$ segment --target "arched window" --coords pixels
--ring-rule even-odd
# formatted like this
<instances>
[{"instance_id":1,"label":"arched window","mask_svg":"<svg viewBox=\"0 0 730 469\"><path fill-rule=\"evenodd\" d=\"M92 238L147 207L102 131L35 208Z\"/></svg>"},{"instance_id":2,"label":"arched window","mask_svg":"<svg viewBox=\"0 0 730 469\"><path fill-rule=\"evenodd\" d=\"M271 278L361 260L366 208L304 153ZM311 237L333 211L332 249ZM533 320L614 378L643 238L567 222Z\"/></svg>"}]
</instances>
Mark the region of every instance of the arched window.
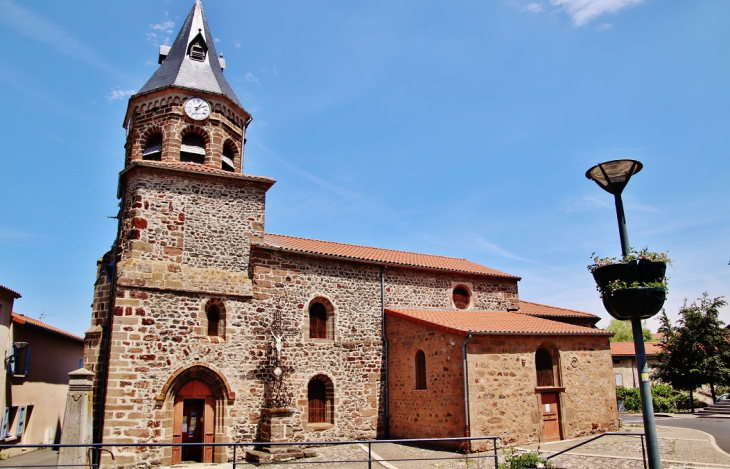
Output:
<instances>
[{"instance_id":1,"label":"arched window","mask_svg":"<svg viewBox=\"0 0 730 469\"><path fill-rule=\"evenodd\" d=\"M324 304L316 302L309 307L309 318L310 338L319 338L324 339L328 338L327 317L327 310Z\"/></svg>"},{"instance_id":2,"label":"arched window","mask_svg":"<svg viewBox=\"0 0 730 469\"><path fill-rule=\"evenodd\" d=\"M149 136L146 141L143 147L142 156L142 160L155 161L161 161L162 140L162 136L160 133L156 133Z\"/></svg>"},{"instance_id":3,"label":"arched window","mask_svg":"<svg viewBox=\"0 0 730 469\"><path fill-rule=\"evenodd\" d=\"M219 342L225 338L226 326L226 309L222 300L216 298L207 302L204 309L204 316L205 320L202 325L207 336L213 342Z\"/></svg>"},{"instance_id":4,"label":"arched window","mask_svg":"<svg viewBox=\"0 0 730 469\"><path fill-rule=\"evenodd\" d=\"M213 337L219 337L220 315L220 311L216 305L210 305L206 311L207 321L207 335Z\"/></svg>"},{"instance_id":5,"label":"arched window","mask_svg":"<svg viewBox=\"0 0 730 469\"><path fill-rule=\"evenodd\" d=\"M198 164L204 164L206 151L205 149L206 145L205 140L203 137L193 134L187 134L182 139L180 151L180 162L190 162Z\"/></svg>"},{"instance_id":6,"label":"arched window","mask_svg":"<svg viewBox=\"0 0 730 469\"><path fill-rule=\"evenodd\" d=\"M222 158L222 165L221 169L232 172L235 171L235 167L234 163L236 151L232 144L230 142L226 142L223 147Z\"/></svg>"},{"instance_id":7,"label":"arched window","mask_svg":"<svg viewBox=\"0 0 730 469\"><path fill-rule=\"evenodd\" d=\"M535 358L537 378L537 387L552 387L557 385L556 383L552 357L549 351L543 348L539 348L536 353Z\"/></svg>"},{"instance_id":8,"label":"arched window","mask_svg":"<svg viewBox=\"0 0 730 469\"><path fill-rule=\"evenodd\" d=\"M460 310L467 309L470 303L470 294L468 290L463 286L458 286L453 289L452 297L453 301L455 307Z\"/></svg>"},{"instance_id":9,"label":"arched window","mask_svg":"<svg viewBox=\"0 0 730 469\"><path fill-rule=\"evenodd\" d=\"M417 350L415 357L415 390L427 390L426 367L426 362L425 353L421 350Z\"/></svg>"},{"instance_id":10,"label":"arched window","mask_svg":"<svg viewBox=\"0 0 730 469\"><path fill-rule=\"evenodd\" d=\"M313 378L309 381L307 393L308 403L308 423L334 423L333 401L334 393L332 382L328 377L319 375Z\"/></svg>"}]
</instances>

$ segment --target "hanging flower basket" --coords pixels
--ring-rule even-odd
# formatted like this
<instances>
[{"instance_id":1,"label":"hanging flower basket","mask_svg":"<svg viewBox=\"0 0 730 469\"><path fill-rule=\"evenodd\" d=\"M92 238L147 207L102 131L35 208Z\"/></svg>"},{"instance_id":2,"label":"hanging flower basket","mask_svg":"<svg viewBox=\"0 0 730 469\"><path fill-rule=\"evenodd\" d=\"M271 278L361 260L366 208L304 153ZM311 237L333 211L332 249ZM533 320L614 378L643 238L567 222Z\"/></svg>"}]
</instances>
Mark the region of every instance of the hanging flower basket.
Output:
<instances>
[{"instance_id":1,"label":"hanging flower basket","mask_svg":"<svg viewBox=\"0 0 730 469\"><path fill-rule=\"evenodd\" d=\"M601 294L605 308L614 318L622 320L637 318L645 319L653 316L660 311L666 299L667 289L666 265L672 261L663 253L652 253L645 249L641 251L632 251L628 256L621 258L600 258L593 256L594 264L587 266L593 275L598 290Z\"/></svg>"},{"instance_id":2,"label":"hanging flower basket","mask_svg":"<svg viewBox=\"0 0 730 469\"><path fill-rule=\"evenodd\" d=\"M666 290L660 287L637 287L614 291L602 297L604 306L607 311L613 317L620 320L629 320L634 318L645 319L652 317L658 313L662 308L666 299Z\"/></svg>"}]
</instances>

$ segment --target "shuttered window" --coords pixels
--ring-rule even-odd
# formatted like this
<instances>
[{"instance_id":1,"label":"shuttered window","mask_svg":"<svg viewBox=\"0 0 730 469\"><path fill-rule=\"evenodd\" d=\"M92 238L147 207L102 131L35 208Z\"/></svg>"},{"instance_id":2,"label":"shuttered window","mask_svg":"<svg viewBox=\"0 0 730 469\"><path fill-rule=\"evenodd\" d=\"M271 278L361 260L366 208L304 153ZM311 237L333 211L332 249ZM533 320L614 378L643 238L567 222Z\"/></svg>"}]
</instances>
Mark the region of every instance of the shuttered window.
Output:
<instances>
[{"instance_id":1,"label":"shuttered window","mask_svg":"<svg viewBox=\"0 0 730 469\"><path fill-rule=\"evenodd\" d=\"M313 379L309 382L308 391L309 423L323 423L327 422L326 399L326 387L324 382L318 379Z\"/></svg>"},{"instance_id":2,"label":"shuttered window","mask_svg":"<svg viewBox=\"0 0 730 469\"><path fill-rule=\"evenodd\" d=\"M536 355L537 386L542 387L551 387L556 385L555 383L552 358L549 351L541 348L537 350Z\"/></svg>"},{"instance_id":3,"label":"shuttered window","mask_svg":"<svg viewBox=\"0 0 730 469\"><path fill-rule=\"evenodd\" d=\"M322 303L315 303L310 306L309 312L310 338L320 338L324 339L328 338L327 331L327 311L325 307Z\"/></svg>"}]
</instances>

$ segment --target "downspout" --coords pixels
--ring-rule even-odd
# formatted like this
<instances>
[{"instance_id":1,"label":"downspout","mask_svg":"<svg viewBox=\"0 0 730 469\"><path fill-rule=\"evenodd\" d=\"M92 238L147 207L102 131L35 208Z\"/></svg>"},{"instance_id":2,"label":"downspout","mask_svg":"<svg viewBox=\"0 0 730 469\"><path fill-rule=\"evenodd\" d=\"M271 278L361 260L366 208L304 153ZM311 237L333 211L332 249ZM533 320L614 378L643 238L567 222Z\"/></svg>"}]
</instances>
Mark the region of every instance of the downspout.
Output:
<instances>
[{"instance_id":1,"label":"downspout","mask_svg":"<svg viewBox=\"0 0 730 469\"><path fill-rule=\"evenodd\" d=\"M105 363L100 378L100 390L99 405L95 411L98 424L93 433L93 443L102 443L105 407L109 372L110 356L110 349L112 334L116 292L117 266L117 259L122 226L122 222L125 197L124 187L120 187L120 208L117 216L118 222L117 236L113 246L113 253L112 260L113 266L107 311L107 318L105 326L102 333L102 340L100 354L104 359ZM95 451L94 460L98 464L100 456L100 451Z\"/></svg>"},{"instance_id":2,"label":"downspout","mask_svg":"<svg viewBox=\"0 0 730 469\"><path fill-rule=\"evenodd\" d=\"M381 316L382 322L381 327L382 335L382 339L384 347L384 372L385 376L384 391L384 435L386 439L389 438L389 420L390 416L389 411L389 383L388 360L388 340L386 334L385 298L385 272L387 268L387 265L383 265L381 272Z\"/></svg>"},{"instance_id":3,"label":"downspout","mask_svg":"<svg viewBox=\"0 0 730 469\"><path fill-rule=\"evenodd\" d=\"M467 344L471 341L473 333L469 332L467 338L464 342L462 346L463 379L464 383L464 396L465 418L465 437L470 437L470 423L469 400L468 379L467 356L466 350Z\"/></svg>"}]
</instances>

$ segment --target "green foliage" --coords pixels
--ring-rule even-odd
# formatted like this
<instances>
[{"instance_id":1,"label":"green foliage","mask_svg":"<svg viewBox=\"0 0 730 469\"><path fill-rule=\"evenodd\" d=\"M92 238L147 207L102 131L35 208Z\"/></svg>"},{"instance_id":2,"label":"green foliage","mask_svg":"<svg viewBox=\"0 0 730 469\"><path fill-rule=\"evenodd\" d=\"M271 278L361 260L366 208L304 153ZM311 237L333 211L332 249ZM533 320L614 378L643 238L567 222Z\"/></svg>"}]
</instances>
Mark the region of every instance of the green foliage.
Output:
<instances>
[{"instance_id":1,"label":"green foliage","mask_svg":"<svg viewBox=\"0 0 730 469\"><path fill-rule=\"evenodd\" d=\"M684 410L689 410L687 409L706 407L708 404L695 398L693 407L690 402L690 393L686 391L681 391L676 393L675 400L675 404L678 410Z\"/></svg>"},{"instance_id":2,"label":"green foliage","mask_svg":"<svg viewBox=\"0 0 730 469\"><path fill-rule=\"evenodd\" d=\"M519 469L538 468L553 469L555 468L554 463L546 459L542 458L536 453L529 452L518 454L515 452L514 448L510 448L505 455L505 462L499 464L499 469Z\"/></svg>"},{"instance_id":3,"label":"green foliage","mask_svg":"<svg viewBox=\"0 0 730 469\"><path fill-rule=\"evenodd\" d=\"M629 284L620 280L615 280L610 282L603 288L596 286L597 290L602 293L609 292L631 288L636 288L645 287L649 288L654 287L661 288L668 292L668 277L661 277L661 280L653 282L640 282L636 281Z\"/></svg>"},{"instance_id":4,"label":"green foliage","mask_svg":"<svg viewBox=\"0 0 730 469\"><path fill-rule=\"evenodd\" d=\"M610 338L610 342L633 342L633 336L631 322L629 321L623 321L615 319L612 319L605 330L610 331L616 334ZM647 326L646 319L642 323L642 334L645 342L652 342L654 339L651 331Z\"/></svg>"},{"instance_id":5,"label":"green foliage","mask_svg":"<svg viewBox=\"0 0 730 469\"><path fill-rule=\"evenodd\" d=\"M655 377L661 381L681 390L693 390L707 383L714 389L714 385L730 385L730 331L723 328L724 324L719 318L719 309L727 304L721 297L709 298L706 292L698 301L688 305L686 301L680 309L677 324L673 325L664 311L660 320L661 324L659 331L664 335L660 345L662 350L657 357L659 362L655 367Z\"/></svg>"},{"instance_id":6,"label":"green foliage","mask_svg":"<svg viewBox=\"0 0 730 469\"><path fill-rule=\"evenodd\" d=\"M664 253L649 252L647 246L638 252L632 248L627 256L615 257L599 257L594 253L590 256L594 263L587 266L588 270L593 273L597 268L609 265L623 263L627 263L633 260L643 259L658 262L663 262L669 265L673 265L673 260L668 257L668 252Z\"/></svg>"},{"instance_id":7,"label":"green foliage","mask_svg":"<svg viewBox=\"0 0 730 469\"><path fill-rule=\"evenodd\" d=\"M678 393L673 390L671 386L664 384L651 385L652 400L654 412L673 413L677 411L676 398ZM616 387L617 400L623 400L625 410L629 412L642 412L640 392L639 388L632 388Z\"/></svg>"}]
</instances>

